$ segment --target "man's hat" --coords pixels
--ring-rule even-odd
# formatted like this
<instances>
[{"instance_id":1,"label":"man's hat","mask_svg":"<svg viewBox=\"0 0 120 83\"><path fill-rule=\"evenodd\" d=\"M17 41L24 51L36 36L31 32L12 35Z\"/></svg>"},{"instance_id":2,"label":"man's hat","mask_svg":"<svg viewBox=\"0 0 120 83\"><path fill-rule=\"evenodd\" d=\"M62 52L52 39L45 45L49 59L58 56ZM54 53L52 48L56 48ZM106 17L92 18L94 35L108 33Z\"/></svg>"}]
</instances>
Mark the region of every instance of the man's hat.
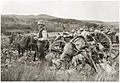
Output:
<instances>
[{"instance_id":1,"label":"man's hat","mask_svg":"<svg viewBox=\"0 0 120 83\"><path fill-rule=\"evenodd\" d=\"M80 27L80 31L83 31L85 29L81 28Z\"/></svg>"},{"instance_id":2,"label":"man's hat","mask_svg":"<svg viewBox=\"0 0 120 83\"><path fill-rule=\"evenodd\" d=\"M74 33L75 31L75 29L72 29L71 32Z\"/></svg>"},{"instance_id":3,"label":"man's hat","mask_svg":"<svg viewBox=\"0 0 120 83\"><path fill-rule=\"evenodd\" d=\"M86 31L90 30L88 28L84 28L85 32Z\"/></svg>"},{"instance_id":4,"label":"man's hat","mask_svg":"<svg viewBox=\"0 0 120 83\"><path fill-rule=\"evenodd\" d=\"M39 25L43 24L44 26L45 24L46 23L42 20L40 20L36 23Z\"/></svg>"}]
</instances>

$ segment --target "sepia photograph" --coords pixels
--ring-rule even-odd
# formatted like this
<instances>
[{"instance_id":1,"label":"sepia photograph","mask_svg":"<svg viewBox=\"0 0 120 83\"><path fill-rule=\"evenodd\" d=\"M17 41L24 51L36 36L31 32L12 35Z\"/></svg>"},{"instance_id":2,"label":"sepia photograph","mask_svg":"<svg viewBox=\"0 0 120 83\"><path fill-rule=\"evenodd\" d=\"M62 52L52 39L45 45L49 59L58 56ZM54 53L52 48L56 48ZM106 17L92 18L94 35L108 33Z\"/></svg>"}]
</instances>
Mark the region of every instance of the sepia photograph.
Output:
<instances>
[{"instance_id":1,"label":"sepia photograph","mask_svg":"<svg viewBox=\"0 0 120 83\"><path fill-rule=\"evenodd\" d=\"M1 52L1 81L41 81L66 81L101 82L119 82L119 23L119 0L111 1L84 1L72 0L68 1L62 0L50 0L52 1L44 0L24 0L26 1L20 0L2 0L1 7Z\"/></svg>"}]
</instances>

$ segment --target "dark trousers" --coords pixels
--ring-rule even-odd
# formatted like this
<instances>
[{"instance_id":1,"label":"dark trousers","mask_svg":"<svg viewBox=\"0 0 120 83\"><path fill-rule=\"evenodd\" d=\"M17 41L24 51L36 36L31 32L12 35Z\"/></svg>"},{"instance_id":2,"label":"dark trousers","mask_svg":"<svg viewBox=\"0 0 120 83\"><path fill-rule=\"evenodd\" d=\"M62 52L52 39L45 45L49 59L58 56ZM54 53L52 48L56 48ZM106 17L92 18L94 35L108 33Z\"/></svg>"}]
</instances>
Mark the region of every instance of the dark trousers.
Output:
<instances>
[{"instance_id":1,"label":"dark trousers","mask_svg":"<svg viewBox=\"0 0 120 83\"><path fill-rule=\"evenodd\" d=\"M43 40L45 41L37 41L37 48L35 52L33 61L37 60L36 59L36 57L41 60L45 60L45 54L47 50L48 52L49 46L49 41L47 40Z\"/></svg>"},{"instance_id":2,"label":"dark trousers","mask_svg":"<svg viewBox=\"0 0 120 83\"><path fill-rule=\"evenodd\" d=\"M46 40L42 41L37 41L37 45L38 49L37 48L38 54L38 58L40 59L44 59L45 57L45 53L48 48L49 48L48 45L48 41Z\"/></svg>"}]
</instances>

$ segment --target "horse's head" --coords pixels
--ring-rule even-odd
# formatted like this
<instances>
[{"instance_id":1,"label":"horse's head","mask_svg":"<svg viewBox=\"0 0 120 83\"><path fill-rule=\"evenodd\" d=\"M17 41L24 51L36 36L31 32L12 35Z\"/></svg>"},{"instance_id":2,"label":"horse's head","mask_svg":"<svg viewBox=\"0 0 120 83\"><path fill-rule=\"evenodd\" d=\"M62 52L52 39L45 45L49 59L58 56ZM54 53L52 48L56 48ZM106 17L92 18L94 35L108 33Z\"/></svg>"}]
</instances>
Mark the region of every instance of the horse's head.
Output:
<instances>
[{"instance_id":1,"label":"horse's head","mask_svg":"<svg viewBox=\"0 0 120 83\"><path fill-rule=\"evenodd\" d=\"M12 44L15 39L16 35L13 35L9 36L9 43Z\"/></svg>"},{"instance_id":2,"label":"horse's head","mask_svg":"<svg viewBox=\"0 0 120 83\"><path fill-rule=\"evenodd\" d=\"M23 36L15 36L14 39L11 44L13 47L16 47L18 43L22 37Z\"/></svg>"}]
</instances>

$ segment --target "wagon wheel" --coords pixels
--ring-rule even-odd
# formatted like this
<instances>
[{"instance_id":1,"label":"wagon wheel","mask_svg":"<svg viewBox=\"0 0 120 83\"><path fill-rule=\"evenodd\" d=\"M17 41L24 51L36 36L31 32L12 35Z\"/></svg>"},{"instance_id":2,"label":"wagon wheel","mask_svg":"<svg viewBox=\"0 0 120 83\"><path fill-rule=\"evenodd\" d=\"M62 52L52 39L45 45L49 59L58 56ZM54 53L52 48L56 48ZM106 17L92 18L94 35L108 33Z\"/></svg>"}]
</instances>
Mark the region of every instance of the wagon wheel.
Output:
<instances>
[{"instance_id":1,"label":"wagon wheel","mask_svg":"<svg viewBox=\"0 0 120 83\"><path fill-rule=\"evenodd\" d=\"M78 36L74 38L73 39L73 43L76 45L77 49L85 49L87 46L87 49L89 45L88 44L86 39L81 35L79 36ZM93 65L93 67L89 64L91 67L92 68L94 68L97 72L97 67L93 60L91 55L90 55L88 52L89 56L90 57L83 55L86 59L87 61ZM79 52L78 51L78 53L79 53Z\"/></svg>"},{"instance_id":2,"label":"wagon wheel","mask_svg":"<svg viewBox=\"0 0 120 83\"><path fill-rule=\"evenodd\" d=\"M108 56L112 57L111 54L112 43L109 37L105 34L101 32L92 32L94 33L90 33L90 34L97 44L98 43L99 43L103 45L104 49L104 51L107 55Z\"/></svg>"},{"instance_id":3,"label":"wagon wheel","mask_svg":"<svg viewBox=\"0 0 120 83\"><path fill-rule=\"evenodd\" d=\"M49 49L49 50L50 53L54 53L56 55L62 54L64 46L65 46L66 42L62 40L56 40L58 41L54 41L51 45Z\"/></svg>"},{"instance_id":4,"label":"wagon wheel","mask_svg":"<svg viewBox=\"0 0 120 83\"><path fill-rule=\"evenodd\" d=\"M119 56L119 44L113 44L112 47L111 52L111 56L114 60L115 59Z\"/></svg>"}]
</instances>

